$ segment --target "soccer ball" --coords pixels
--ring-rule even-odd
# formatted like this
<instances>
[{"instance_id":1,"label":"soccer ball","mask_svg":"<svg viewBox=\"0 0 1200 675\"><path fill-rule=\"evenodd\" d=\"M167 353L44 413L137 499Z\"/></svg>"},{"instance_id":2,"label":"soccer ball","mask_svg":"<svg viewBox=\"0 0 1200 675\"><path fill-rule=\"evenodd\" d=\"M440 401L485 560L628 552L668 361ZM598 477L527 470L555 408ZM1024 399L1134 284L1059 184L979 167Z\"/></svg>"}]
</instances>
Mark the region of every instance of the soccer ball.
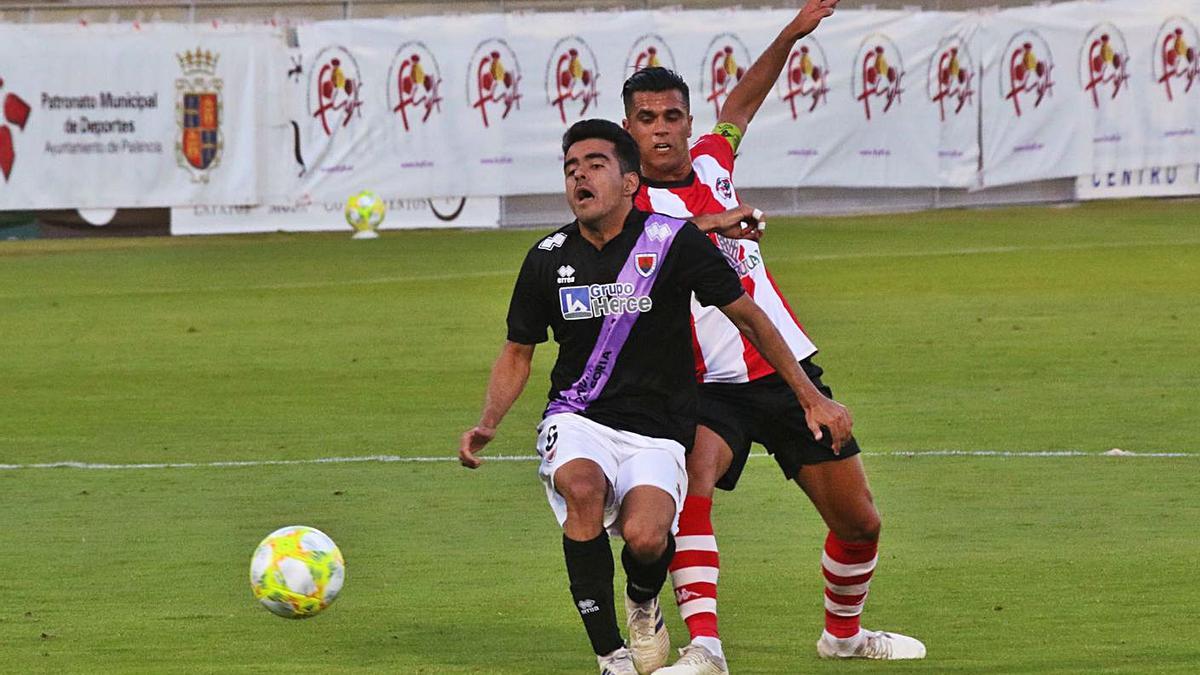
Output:
<instances>
[{"instance_id":1,"label":"soccer ball","mask_svg":"<svg viewBox=\"0 0 1200 675\"><path fill-rule=\"evenodd\" d=\"M320 612L335 600L342 588L345 578L345 566L342 554L332 539L317 529L303 526L287 526L272 532L257 547L251 560L250 579L254 596L272 613L288 618L308 618Z\"/></svg>"},{"instance_id":2,"label":"soccer ball","mask_svg":"<svg viewBox=\"0 0 1200 675\"><path fill-rule=\"evenodd\" d=\"M370 238L375 236L375 231L383 221L386 210L386 204L373 191L365 190L350 197L347 201L344 212L347 223L356 231L356 238Z\"/></svg>"}]
</instances>

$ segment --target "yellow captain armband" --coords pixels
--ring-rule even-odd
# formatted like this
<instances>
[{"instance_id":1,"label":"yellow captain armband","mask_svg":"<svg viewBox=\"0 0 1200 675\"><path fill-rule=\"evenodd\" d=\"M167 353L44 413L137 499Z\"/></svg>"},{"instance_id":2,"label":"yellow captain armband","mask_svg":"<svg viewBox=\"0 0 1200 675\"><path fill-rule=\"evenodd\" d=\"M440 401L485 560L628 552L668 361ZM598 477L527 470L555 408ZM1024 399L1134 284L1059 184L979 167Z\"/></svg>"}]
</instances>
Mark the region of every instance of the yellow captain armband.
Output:
<instances>
[{"instance_id":1,"label":"yellow captain armband","mask_svg":"<svg viewBox=\"0 0 1200 675\"><path fill-rule=\"evenodd\" d=\"M714 127L713 132L723 137L730 143L732 150L736 153L743 136L743 131L734 124L729 122L720 122Z\"/></svg>"}]
</instances>

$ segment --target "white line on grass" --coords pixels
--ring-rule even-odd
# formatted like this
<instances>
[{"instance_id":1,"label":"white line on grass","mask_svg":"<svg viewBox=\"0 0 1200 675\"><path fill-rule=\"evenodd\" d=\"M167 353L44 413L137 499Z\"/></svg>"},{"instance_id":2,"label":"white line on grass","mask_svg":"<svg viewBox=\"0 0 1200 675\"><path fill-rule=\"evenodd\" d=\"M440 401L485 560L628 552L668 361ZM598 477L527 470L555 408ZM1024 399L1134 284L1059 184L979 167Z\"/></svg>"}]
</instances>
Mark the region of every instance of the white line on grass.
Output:
<instances>
[{"instance_id":1,"label":"white line on grass","mask_svg":"<svg viewBox=\"0 0 1200 675\"><path fill-rule=\"evenodd\" d=\"M368 463L427 463L458 462L457 457L451 456L423 457L412 457L392 455L353 456L287 460L262 460L190 462L134 463L127 464L68 461L20 464L0 464L0 470L49 469L121 470L157 469L224 468L324 464ZM903 451L863 453L870 456L911 457L1012 457L1031 458L1054 457L1094 457L1110 455L1106 453L1075 451L1048 451L932 450L928 451ZM1123 452L1119 457L1172 458L1200 458L1200 453L1158 452L1145 453ZM512 462L528 462L539 461L538 456L528 455L485 456L485 461ZM764 453L754 453L749 457L758 458L769 457Z\"/></svg>"},{"instance_id":2,"label":"white line on grass","mask_svg":"<svg viewBox=\"0 0 1200 675\"><path fill-rule=\"evenodd\" d=\"M513 278L516 268L493 271L469 271L423 275L402 275L309 282L290 282L244 285L222 285L187 288L148 288L115 290L99 289L65 294L55 293L53 288L40 297L101 297L190 294L227 292L304 290L342 287L418 283L496 277ZM773 257L773 261L822 261L885 258L901 258L1018 253L1032 251L1058 251L1200 245L1200 240L1189 239L1174 241L1146 241L1104 242L1026 246L1003 246L900 252L853 252L824 254L778 255ZM0 299L18 299L32 297L27 293L1 293Z\"/></svg>"}]
</instances>

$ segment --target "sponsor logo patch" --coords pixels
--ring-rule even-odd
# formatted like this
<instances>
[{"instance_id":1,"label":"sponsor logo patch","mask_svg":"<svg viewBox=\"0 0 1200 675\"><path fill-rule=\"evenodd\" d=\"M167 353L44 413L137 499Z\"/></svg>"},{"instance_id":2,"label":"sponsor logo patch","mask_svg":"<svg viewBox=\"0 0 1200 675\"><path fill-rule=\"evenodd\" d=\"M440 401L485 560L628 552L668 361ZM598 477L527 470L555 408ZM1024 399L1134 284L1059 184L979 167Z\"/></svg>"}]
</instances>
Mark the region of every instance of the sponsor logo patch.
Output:
<instances>
[{"instance_id":1,"label":"sponsor logo patch","mask_svg":"<svg viewBox=\"0 0 1200 675\"><path fill-rule=\"evenodd\" d=\"M652 299L646 295L634 295L635 289L634 284L619 282L615 283L559 287L561 315L567 320L578 320L647 312L653 308Z\"/></svg>"}]
</instances>

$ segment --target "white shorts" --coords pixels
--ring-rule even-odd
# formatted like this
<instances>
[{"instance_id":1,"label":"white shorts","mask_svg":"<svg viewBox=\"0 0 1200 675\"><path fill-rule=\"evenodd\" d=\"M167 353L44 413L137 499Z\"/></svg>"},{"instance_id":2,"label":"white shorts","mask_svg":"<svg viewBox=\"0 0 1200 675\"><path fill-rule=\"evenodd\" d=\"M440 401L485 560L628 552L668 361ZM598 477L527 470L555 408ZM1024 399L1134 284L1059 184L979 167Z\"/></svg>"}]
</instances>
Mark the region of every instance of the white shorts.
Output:
<instances>
[{"instance_id":1,"label":"white shorts","mask_svg":"<svg viewBox=\"0 0 1200 675\"><path fill-rule=\"evenodd\" d=\"M561 527L567 516L566 500L554 489L554 475L559 467L575 459L587 459L600 466L608 482L603 525L612 536L621 536L617 521L623 497L634 487L646 485L657 487L671 495L675 502L675 516L672 526L672 534L677 530L679 516L687 489L684 447L674 440L650 437L626 431L616 430L573 413L560 413L546 417L538 426L537 452L542 459L538 475L544 483L548 500Z\"/></svg>"}]
</instances>

